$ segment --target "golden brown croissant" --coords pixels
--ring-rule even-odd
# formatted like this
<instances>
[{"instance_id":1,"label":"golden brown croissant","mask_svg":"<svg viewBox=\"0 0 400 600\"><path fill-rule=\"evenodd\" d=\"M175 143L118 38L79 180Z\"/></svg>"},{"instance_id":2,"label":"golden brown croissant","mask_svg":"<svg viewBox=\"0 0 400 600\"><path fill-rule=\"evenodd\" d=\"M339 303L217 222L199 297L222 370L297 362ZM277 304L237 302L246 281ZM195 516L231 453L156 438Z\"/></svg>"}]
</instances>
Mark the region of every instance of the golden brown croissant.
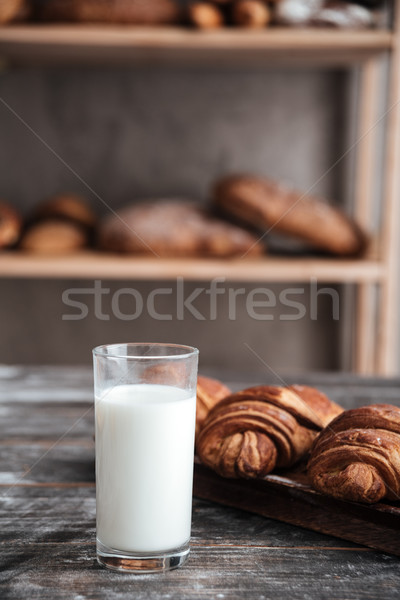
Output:
<instances>
[{"instance_id":1,"label":"golden brown croissant","mask_svg":"<svg viewBox=\"0 0 400 600\"><path fill-rule=\"evenodd\" d=\"M302 386L279 387L275 386L257 386L230 395L218 403L210 413L201 430L197 442L197 452L202 462L224 477L237 477L252 478L264 476L276 467L289 467L306 455L319 431L343 410L338 405L330 401L324 394L313 388Z\"/></svg>"},{"instance_id":2,"label":"golden brown croissant","mask_svg":"<svg viewBox=\"0 0 400 600\"><path fill-rule=\"evenodd\" d=\"M197 383L197 393L196 416L196 438L210 410L221 400L230 394L231 391L228 387L218 380L202 376L198 376Z\"/></svg>"},{"instance_id":3,"label":"golden brown croissant","mask_svg":"<svg viewBox=\"0 0 400 600\"><path fill-rule=\"evenodd\" d=\"M336 418L320 435L315 442L308 466L308 471L312 485L319 491L338 498L367 503L374 503L385 497L390 500L400 500L400 408L385 404L377 404L346 411Z\"/></svg>"}]
</instances>

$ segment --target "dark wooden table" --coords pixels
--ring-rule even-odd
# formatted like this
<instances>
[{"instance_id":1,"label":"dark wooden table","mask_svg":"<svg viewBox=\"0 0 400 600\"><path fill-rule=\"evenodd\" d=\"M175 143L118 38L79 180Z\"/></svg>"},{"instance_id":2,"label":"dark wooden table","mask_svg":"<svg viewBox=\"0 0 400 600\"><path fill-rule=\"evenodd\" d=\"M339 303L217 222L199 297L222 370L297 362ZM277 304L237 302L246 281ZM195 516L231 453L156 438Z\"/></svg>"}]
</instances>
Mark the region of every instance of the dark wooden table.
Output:
<instances>
[{"instance_id":1,"label":"dark wooden table","mask_svg":"<svg viewBox=\"0 0 400 600\"><path fill-rule=\"evenodd\" d=\"M0 600L37 598L54 600L61 598L77 600L106 598L165 599L297 598L352 599L367 598L394 599L400 597L400 562L398 558L347 542L237 510L194 499L191 556L183 568L161 575L136 575L112 573L98 566L95 557L95 499L92 388L91 370L83 368L25 368L0 366ZM400 380L365 380L343 375L296 377L298 381L317 385L346 408L376 401L400 404Z\"/></svg>"}]
</instances>

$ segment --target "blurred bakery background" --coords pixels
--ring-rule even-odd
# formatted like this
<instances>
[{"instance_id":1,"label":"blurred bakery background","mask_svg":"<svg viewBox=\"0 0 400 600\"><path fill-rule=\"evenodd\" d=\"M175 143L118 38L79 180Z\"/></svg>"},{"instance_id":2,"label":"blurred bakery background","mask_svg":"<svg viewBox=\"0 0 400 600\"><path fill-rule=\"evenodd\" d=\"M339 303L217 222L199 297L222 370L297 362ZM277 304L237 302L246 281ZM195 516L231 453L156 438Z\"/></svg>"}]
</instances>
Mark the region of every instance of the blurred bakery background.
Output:
<instances>
[{"instance_id":1,"label":"blurred bakery background","mask_svg":"<svg viewBox=\"0 0 400 600\"><path fill-rule=\"evenodd\" d=\"M378 305L395 287L376 288L384 273L393 279L393 247L377 251L377 235L383 228L392 241L396 213L380 218L388 189L393 191L395 177L387 169L388 156L396 158L394 143L388 140L388 128L399 124L387 113L388 94L397 91L393 65L398 58L391 31L393 7L374 0L348 2L312 0L181 2L169 0L42 0L34 2L0 1L0 234L1 316L0 363L53 364L89 364L94 345L128 341L164 341L196 345L200 350L202 372L262 374L343 369L372 372L398 371L400 364L397 355L384 365L373 354L382 331ZM147 309L137 311L138 296L146 302L157 288L157 312L172 318L154 318ZM224 176L248 176L247 187L220 188ZM334 244L348 231L355 245L342 252ZM193 299L194 310L177 308L182 296ZM217 276L220 291L210 307L212 282ZM79 313L78 300L88 306L83 319L72 317ZM246 301L250 297L259 302L252 313ZM285 215L297 206L293 223ZM394 347L393 339L384 346L387 355ZM357 343L363 356L354 358ZM284 277L276 260L283 260ZM324 213L325 202L334 209ZM100 297L92 291L100 285Z\"/></svg>"}]
</instances>

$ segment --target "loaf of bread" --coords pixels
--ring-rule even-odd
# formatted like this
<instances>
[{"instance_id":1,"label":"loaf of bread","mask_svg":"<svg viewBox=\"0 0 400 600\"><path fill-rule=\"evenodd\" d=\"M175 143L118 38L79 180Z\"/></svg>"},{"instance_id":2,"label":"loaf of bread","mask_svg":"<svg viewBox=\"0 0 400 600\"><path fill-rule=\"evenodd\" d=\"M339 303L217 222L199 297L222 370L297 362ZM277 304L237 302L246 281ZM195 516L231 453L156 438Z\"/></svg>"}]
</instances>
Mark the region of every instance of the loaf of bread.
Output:
<instances>
[{"instance_id":1,"label":"loaf of bread","mask_svg":"<svg viewBox=\"0 0 400 600\"><path fill-rule=\"evenodd\" d=\"M22 229L22 219L18 212L10 205L4 202L0 201L0 249L10 247L16 244L20 236Z\"/></svg>"},{"instance_id":2,"label":"loaf of bread","mask_svg":"<svg viewBox=\"0 0 400 600\"><path fill-rule=\"evenodd\" d=\"M366 236L357 225L339 209L332 206L322 199L289 189L279 183L260 177L244 175L227 176L216 183L213 193L215 204L225 213L243 223L257 227L264 235L272 231L289 235L301 240L312 247L337 255L347 256L356 255L362 252L366 245Z\"/></svg>"},{"instance_id":3,"label":"loaf of bread","mask_svg":"<svg viewBox=\"0 0 400 600\"><path fill-rule=\"evenodd\" d=\"M231 393L231 391L228 387L218 380L198 375L197 384L197 392L196 415L196 439L200 431L206 418L211 410L220 401Z\"/></svg>"},{"instance_id":4,"label":"loaf of bread","mask_svg":"<svg viewBox=\"0 0 400 600\"><path fill-rule=\"evenodd\" d=\"M211 216L201 208L185 201L162 201L142 202L128 207L106 217L99 227L99 244L102 249L115 252L148 254L158 256L202 256L225 257L247 254L258 256L264 251L256 236L241 228Z\"/></svg>"},{"instance_id":5,"label":"loaf of bread","mask_svg":"<svg viewBox=\"0 0 400 600\"><path fill-rule=\"evenodd\" d=\"M0 25L6 24L27 19L31 13L31 3L27 0L0 0Z\"/></svg>"},{"instance_id":6,"label":"loaf of bread","mask_svg":"<svg viewBox=\"0 0 400 600\"><path fill-rule=\"evenodd\" d=\"M365 503L374 503L384 498L400 501L400 407L384 404L377 404L345 411L334 420L319 436L313 446L308 466L308 472L312 485L321 492L337 498Z\"/></svg>"},{"instance_id":7,"label":"loaf of bread","mask_svg":"<svg viewBox=\"0 0 400 600\"><path fill-rule=\"evenodd\" d=\"M286 387L270 386L257 386L232 394L221 400L209 414L200 431L196 445L197 452L202 462L222 476L232 478L252 478L263 477L277 467L288 467L305 457L319 431L342 411L341 407L328 399L322 392L310 387L295 385Z\"/></svg>"},{"instance_id":8,"label":"loaf of bread","mask_svg":"<svg viewBox=\"0 0 400 600\"><path fill-rule=\"evenodd\" d=\"M178 21L180 14L178 4L173 0L45 0L40 3L40 16L43 20L56 21L66 21L96 23L112 23L146 25L152 25L173 23Z\"/></svg>"}]
</instances>

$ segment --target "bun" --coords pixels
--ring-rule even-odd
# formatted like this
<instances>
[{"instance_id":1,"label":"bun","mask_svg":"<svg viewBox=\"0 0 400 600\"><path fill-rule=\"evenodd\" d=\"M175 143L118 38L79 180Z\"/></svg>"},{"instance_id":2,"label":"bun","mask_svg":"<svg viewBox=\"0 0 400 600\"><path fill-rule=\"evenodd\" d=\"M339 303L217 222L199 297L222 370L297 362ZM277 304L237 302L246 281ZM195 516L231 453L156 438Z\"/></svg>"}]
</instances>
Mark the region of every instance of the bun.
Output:
<instances>
[{"instance_id":1,"label":"bun","mask_svg":"<svg viewBox=\"0 0 400 600\"><path fill-rule=\"evenodd\" d=\"M314 444L308 466L308 472L312 485L321 492L342 499L366 503L373 503L385 498L392 500L400 500L400 408L385 404L378 404L345 411L337 417L320 435Z\"/></svg>"},{"instance_id":2,"label":"bun","mask_svg":"<svg viewBox=\"0 0 400 600\"><path fill-rule=\"evenodd\" d=\"M237 25L246 28L251 28L255 29L267 27L271 20L271 12L266 2L262 0L236 0L233 5L232 10L232 14L233 22Z\"/></svg>"},{"instance_id":3,"label":"bun","mask_svg":"<svg viewBox=\"0 0 400 600\"><path fill-rule=\"evenodd\" d=\"M0 248L6 248L16 244L20 236L22 228L22 220L18 212L12 207L4 202L0 202Z\"/></svg>"},{"instance_id":4,"label":"bun","mask_svg":"<svg viewBox=\"0 0 400 600\"><path fill-rule=\"evenodd\" d=\"M34 216L39 219L56 218L66 219L81 225L85 227L92 228L96 225L97 218L95 214L84 199L79 196L71 194L65 194L63 195L56 196L42 203L36 208Z\"/></svg>"},{"instance_id":5,"label":"bun","mask_svg":"<svg viewBox=\"0 0 400 600\"><path fill-rule=\"evenodd\" d=\"M222 27L224 24L224 16L220 8L220 7L209 2L199 1L189 3L187 10L188 19L191 24L200 29L213 29Z\"/></svg>"},{"instance_id":6,"label":"bun","mask_svg":"<svg viewBox=\"0 0 400 600\"><path fill-rule=\"evenodd\" d=\"M76 224L65 221L55 220L49 220L33 224L25 233L22 238L19 246L24 250L37 253L50 254L62 254L78 250L87 246L88 240L87 234L83 228Z\"/></svg>"},{"instance_id":7,"label":"bun","mask_svg":"<svg viewBox=\"0 0 400 600\"><path fill-rule=\"evenodd\" d=\"M290 467L305 456L318 432L338 414L343 410L338 405L332 402L321 392L313 388L302 386L279 387L275 386L257 386L230 395L218 403L208 416L200 432L197 442L197 452L202 462L224 477L256 478L265 476L276 467Z\"/></svg>"}]
</instances>

